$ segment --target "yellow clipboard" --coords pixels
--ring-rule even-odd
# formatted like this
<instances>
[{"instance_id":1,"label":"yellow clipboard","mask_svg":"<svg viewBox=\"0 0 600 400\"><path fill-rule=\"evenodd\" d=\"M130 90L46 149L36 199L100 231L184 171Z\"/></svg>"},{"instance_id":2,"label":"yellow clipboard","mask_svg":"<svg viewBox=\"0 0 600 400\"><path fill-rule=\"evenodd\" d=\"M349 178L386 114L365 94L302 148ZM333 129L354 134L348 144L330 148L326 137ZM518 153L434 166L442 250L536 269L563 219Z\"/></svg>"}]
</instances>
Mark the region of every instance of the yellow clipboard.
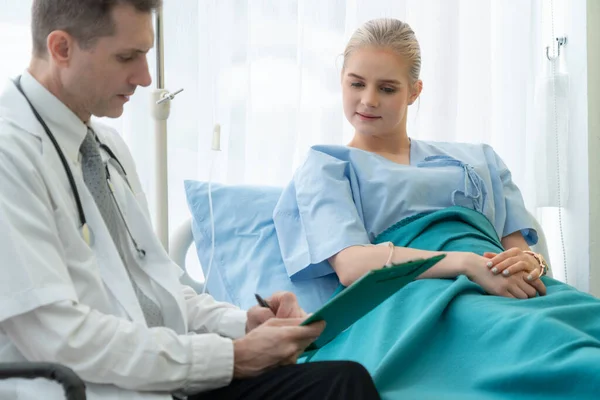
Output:
<instances>
[{"instance_id":1,"label":"yellow clipboard","mask_svg":"<svg viewBox=\"0 0 600 400\"><path fill-rule=\"evenodd\" d=\"M330 300L318 310L300 324L307 325L322 320L326 320L326 326L319 338L308 347L307 351L318 349L329 342L392 295L401 289L445 257L445 255L440 255L429 258L413 260L387 268L373 270L363 276Z\"/></svg>"}]
</instances>

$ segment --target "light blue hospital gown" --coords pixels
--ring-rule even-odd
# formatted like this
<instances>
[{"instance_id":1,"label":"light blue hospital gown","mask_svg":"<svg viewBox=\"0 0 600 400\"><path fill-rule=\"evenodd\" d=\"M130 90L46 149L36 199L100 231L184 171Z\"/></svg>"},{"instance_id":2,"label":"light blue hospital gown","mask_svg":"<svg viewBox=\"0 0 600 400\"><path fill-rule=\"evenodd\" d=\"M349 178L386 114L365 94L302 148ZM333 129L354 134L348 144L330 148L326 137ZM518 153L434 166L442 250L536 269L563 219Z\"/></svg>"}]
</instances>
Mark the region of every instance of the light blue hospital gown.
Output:
<instances>
[{"instance_id":1,"label":"light blue hospital gown","mask_svg":"<svg viewBox=\"0 0 600 400\"><path fill-rule=\"evenodd\" d=\"M344 146L325 145L312 147L305 161L296 172L292 182L284 190L274 212L274 220L283 258L289 275L293 279L308 279L334 273L326 259L351 246L372 243L376 236L400 220L420 213L434 211L457 205L471 208L484 214L494 226L500 239L520 229L529 245L537 243L537 236L519 190L513 182L508 168L489 145L481 144L430 142L411 139L410 165L402 165L370 152Z\"/></svg>"},{"instance_id":2,"label":"light blue hospital gown","mask_svg":"<svg viewBox=\"0 0 600 400\"><path fill-rule=\"evenodd\" d=\"M414 281L396 293L320 349L307 355L310 361L349 360L360 362L371 374L383 400L410 399L479 400L600 399L600 300L544 276L548 295L524 300L486 295L480 286L463 276L454 279L426 279ZM490 146L485 145L426 142L412 139L409 165L400 165L372 153L341 146L315 146L284 191L274 211L274 220L284 262L291 279L305 280L334 273L326 259L347 247L372 243L384 232L401 245L414 233L418 236L417 248L443 249L446 243L465 246L456 251L502 251L499 239L520 230L529 244L538 242L520 193L506 166ZM453 225L442 216L450 213L467 215L477 226ZM424 232L415 227L426 220L436 220ZM486 236L465 234L470 229ZM452 225L457 230L443 230Z\"/></svg>"}]
</instances>

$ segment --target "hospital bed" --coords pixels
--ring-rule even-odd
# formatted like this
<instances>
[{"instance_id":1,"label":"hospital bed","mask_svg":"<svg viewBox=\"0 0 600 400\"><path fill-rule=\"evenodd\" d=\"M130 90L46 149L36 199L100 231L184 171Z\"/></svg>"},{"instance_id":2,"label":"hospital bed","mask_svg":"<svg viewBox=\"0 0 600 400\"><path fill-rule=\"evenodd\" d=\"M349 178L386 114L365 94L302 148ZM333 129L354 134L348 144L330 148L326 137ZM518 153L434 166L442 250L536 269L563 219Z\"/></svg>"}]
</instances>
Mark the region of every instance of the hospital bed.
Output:
<instances>
[{"instance_id":1,"label":"hospital bed","mask_svg":"<svg viewBox=\"0 0 600 400\"><path fill-rule=\"evenodd\" d=\"M186 259L188 252L193 245L194 241L192 230L192 218L190 217L175 230L171 236L169 242L170 255L174 262L178 264L184 271L181 282L195 289L199 294L203 289L203 283L192 279L186 268ZM546 260L550 260L545 236L541 226L535 217L531 214L531 219L535 222L533 227L538 233L538 243L532 247L532 250L543 255ZM549 264L548 276L552 277L552 270Z\"/></svg>"}]
</instances>

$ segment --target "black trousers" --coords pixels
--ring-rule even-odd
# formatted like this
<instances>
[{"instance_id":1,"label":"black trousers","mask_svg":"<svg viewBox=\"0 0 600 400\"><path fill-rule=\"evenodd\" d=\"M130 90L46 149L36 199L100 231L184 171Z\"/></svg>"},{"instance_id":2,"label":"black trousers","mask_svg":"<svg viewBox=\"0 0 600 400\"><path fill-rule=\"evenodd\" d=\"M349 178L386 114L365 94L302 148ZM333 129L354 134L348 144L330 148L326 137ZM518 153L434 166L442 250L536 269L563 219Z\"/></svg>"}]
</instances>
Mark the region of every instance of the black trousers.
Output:
<instances>
[{"instance_id":1,"label":"black trousers","mask_svg":"<svg viewBox=\"0 0 600 400\"><path fill-rule=\"evenodd\" d=\"M248 400L365 400L376 400L380 399L379 395L369 374L363 366L357 363L342 361L328 361L291 365L274 369L254 378L233 381L229 386L211 391L189 396L188 400L218 400L222 399L231 400L239 399Z\"/></svg>"}]
</instances>

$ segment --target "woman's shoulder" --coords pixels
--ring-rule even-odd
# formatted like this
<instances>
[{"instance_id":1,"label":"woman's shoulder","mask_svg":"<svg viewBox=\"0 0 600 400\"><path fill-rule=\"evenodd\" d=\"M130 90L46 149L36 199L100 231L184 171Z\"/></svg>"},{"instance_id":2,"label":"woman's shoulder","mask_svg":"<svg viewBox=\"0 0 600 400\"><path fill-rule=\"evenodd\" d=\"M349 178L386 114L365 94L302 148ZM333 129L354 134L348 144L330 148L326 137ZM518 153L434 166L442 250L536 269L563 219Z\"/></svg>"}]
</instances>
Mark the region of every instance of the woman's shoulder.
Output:
<instances>
[{"instance_id":1,"label":"woman's shoulder","mask_svg":"<svg viewBox=\"0 0 600 400\"><path fill-rule=\"evenodd\" d=\"M378 154L348 146L340 145L315 145L310 148L294 173L293 179L297 182L306 180L313 181L316 175L322 179L334 178L337 179L359 179L365 173L375 171L382 171L391 168L396 164L388 161Z\"/></svg>"},{"instance_id":2,"label":"woman's shoulder","mask_svg":"<svg viewBox=\"0 0 600 400\"><path fill-rule=\"evenodd\" d=\"M437 141L429 140L411 139L411 142L416 143L419 147L423 147L427 148L436 149L440 151L471 151L475 150L484 151L488 148L491 149L490 145L484 143L464 142Z\"/></svg>"},{"instance_id":3,"label":"woman's shoulder","mask_svg":"<svg viewBox=\"0 0 600 400\"><path fill-rule=\"evenodd\" d=\"M309 147L308 156L318 156L325 155L330 157L339 159L343 160L347 160L354 155L364 153L365 155L369 155L373 153L345 145L328 145L321 144Z\"/></svg>"},{"instance_id":4,"label":"woman's shoulder","mask_svg":"<svg viewBox=\"0 0 600 400\"><path fill-rule=\"evenodd\" d=\"M495 161L496 153L491 145L484 143L435 141L425 140L413 140L412 141L417 148L419 153L424 158L428 156L443 155L447 155L465 162L481 162L485 160L486 162Z\"/></svg>"},{"instance_id":5,"label":"woman's shoulder","mask_svg":"<svg viewBox=\"0 0 600 400\"><path fill-rule=\"evenodd\" d=\"M313 145L304 153L304 157L299 164L295 175L302 171L309 170L315 168L321 168L329 164L335 164L346 161L349 159L347 146L337 145Z\"/></svg>"},{"instance_id":6,"label":"woman's shoulder","mask_svg":"<svg viewBox=\"0 0 600 400\"><path fill-rule=\"evenodd\" d=\"M351 164L357 166L365 162L370 162L374 158L380 157L378 155L367 151L343 145L315 145L310 147L305 156L304 160L300 165L304 167L316 165L339 164Z\"/></svg>"}]
</instances>

